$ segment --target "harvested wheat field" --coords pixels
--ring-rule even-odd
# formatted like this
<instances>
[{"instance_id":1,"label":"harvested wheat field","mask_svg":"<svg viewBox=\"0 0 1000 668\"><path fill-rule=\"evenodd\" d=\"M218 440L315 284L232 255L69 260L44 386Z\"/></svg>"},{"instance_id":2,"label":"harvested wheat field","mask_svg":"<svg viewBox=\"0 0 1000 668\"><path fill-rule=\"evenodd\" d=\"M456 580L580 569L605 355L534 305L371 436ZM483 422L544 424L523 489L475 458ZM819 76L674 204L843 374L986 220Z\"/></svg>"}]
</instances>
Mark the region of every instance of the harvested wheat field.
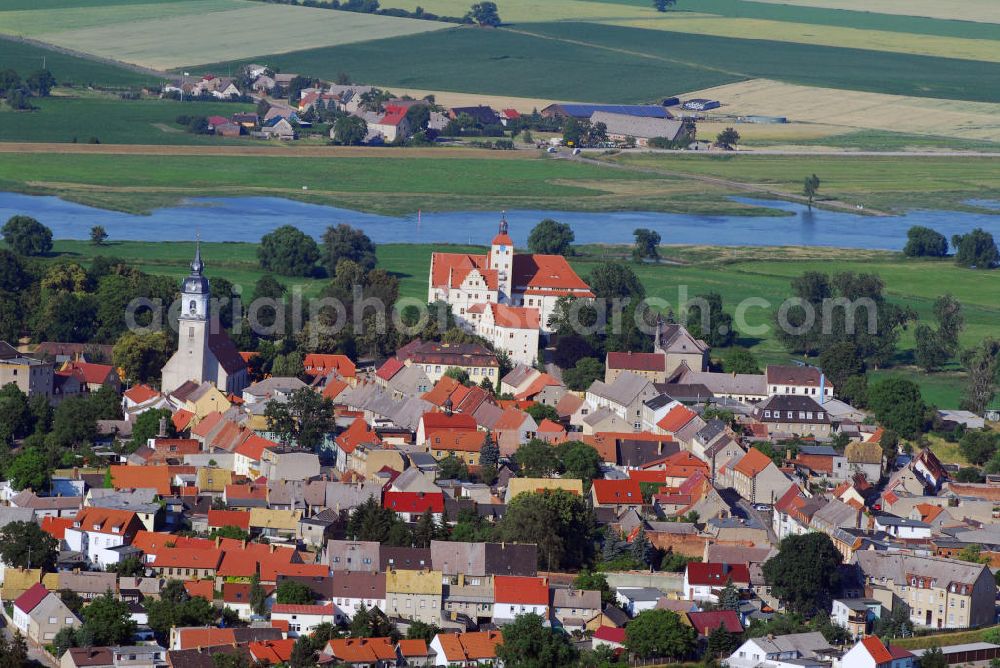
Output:
<instances>
[{"instance_id":1,"label":"harvested wheat field","mask_svg":"<svg viewBox=\"0 0 1000 668\"><path fill-rule=\"evenodd\" d=\"M993 0L752 0L773 4L788 4L809 7L814 7L933 18L949 20L959 20L992 23L1000 23L1000 4Z\"/></svg>"},{"instance_id":2,"label":"harvested wheat field","mask_svg":"<svg viewBox=\"0 0 1000 668\"><path fill-rule=\"evenodd\" d=\"M729 116L744 115L784 116L792 123L813 123L850 129L864 129L987 141L1000 141L1000 104L933 99L803 86L762 79L714 87L686 94L684 98L704 97L719 100L723 106L717 113Z\"/></svg>"}]
</instances>

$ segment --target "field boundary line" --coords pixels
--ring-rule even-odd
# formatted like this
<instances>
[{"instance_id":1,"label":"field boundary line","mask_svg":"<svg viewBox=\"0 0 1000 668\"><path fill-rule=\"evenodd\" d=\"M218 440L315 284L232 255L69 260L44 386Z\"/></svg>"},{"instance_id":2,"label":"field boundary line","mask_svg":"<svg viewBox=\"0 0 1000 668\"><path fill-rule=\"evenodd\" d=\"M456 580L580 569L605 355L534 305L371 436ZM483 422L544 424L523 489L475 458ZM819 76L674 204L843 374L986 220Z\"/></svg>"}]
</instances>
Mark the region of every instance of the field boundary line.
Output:
<instances>
[{"instance_id":1,"label":"field boundary line","mask_svg":"<svg viewBox=\"0 0 1000 668\"><path fill-rule=\"evenodd\" d=\"M143 66L72 49L42 40L23 36L0 33L0 41L6 40L30 45L49 50L66 55L107 65L162 79L169 79L171 75L166 72Z\"/></svg>"}]
</instances>

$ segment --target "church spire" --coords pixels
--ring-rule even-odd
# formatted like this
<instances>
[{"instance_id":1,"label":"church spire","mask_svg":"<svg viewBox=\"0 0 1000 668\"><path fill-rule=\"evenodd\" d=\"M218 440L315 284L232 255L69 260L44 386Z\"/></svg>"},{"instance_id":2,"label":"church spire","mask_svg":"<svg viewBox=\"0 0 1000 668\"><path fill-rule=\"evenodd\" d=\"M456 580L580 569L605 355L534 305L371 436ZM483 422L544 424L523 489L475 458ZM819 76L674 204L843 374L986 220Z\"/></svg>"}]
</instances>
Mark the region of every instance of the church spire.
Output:
<instances>
[{"instance_id":1,"label":"church spire","mask_svg":"<svg viewBox=\"0 0 1000 668\"><path fill-rule=\"evenodd\" d=\"M191 263L190 266L194 275L200 276L204 268L204 264L201 258L200 245L200 235L199 233L196 243L196 251L194 259Z\"/></svg>"},{"instance_id":2,"label":"church spire","mask_svg":"<svg viewBox=\"0 0 1000 668\"><path fill-rule=\"evenodd\" d=\"M498 234L503 235L508 235L508 224L506 218L506 213L503 209L501 216L501 221L500 219Z\"/></svg>"}]
</instances>

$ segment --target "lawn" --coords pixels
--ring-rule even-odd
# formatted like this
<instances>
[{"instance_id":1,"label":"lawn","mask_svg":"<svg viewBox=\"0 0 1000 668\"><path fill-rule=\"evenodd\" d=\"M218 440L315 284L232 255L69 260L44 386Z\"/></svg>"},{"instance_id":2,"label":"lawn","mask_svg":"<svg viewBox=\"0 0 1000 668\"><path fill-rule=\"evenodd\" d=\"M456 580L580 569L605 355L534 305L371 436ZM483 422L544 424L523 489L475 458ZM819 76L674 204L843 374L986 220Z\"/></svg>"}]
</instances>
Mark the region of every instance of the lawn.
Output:
<instances>
[{"instance_id":1,"label":"lawn","mask_svg":"<svg viewBox=\"0 0 1000 668\"><path fill-rule=\"evenodd\" d=\"M110 64L68 55L57 51L9 39L0 38L0 69L12 68L25 76L45 65L53 74L60 84L69 84L81 86L93 84L110 87L130 87L156 83L157 79L148 75Z\"/></svg>"},{"instance_id":2,"label":"lawn","mask_svg":"<svg viewBox=\"0 0 1000 668\"><path fill-rule=\"evenodd\" d=\"M69 142L75 138L82 143L96 136L102 143L123 144L198 144L213 145L250 142L249 138L235 139L193 134L174 122L179 115L198 116L220 115L227 117L239 111L253 111L253 105L221 102L199 102L151 99L127 101L111 97L84 97L80 98L50 97L32 101L40 110L29 113L0 110L0 141L39 142Z\"/></svg>"},{"instance_id":3,"label":"lawn","mask_svg":"<svg viewBox=\"0 0 1000 668\"><path fill-rule=\"evenodd\" d=\"M817 174L821 180L820 192L822 196L884 210L926 208L961 207L968 198L988 198L1000 195L1000 161L989 158L961 157L932 157L910 158L889 156L864 158L829 155L805 156L776 156L741 154L724 154L713 157L675 154L655 154L623 153L610 159L632 166L717 177L743 182L769 185L786 192L800 193L804 175Z\"/></svg>"}]
</instances>

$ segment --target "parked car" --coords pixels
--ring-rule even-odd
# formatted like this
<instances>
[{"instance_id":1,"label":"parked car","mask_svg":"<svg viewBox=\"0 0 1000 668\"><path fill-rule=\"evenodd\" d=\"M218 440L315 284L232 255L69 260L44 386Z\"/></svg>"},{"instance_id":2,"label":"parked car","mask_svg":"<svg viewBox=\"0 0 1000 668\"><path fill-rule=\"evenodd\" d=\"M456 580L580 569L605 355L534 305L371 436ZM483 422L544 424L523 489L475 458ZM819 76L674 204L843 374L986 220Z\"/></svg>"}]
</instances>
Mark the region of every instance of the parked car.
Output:
<instances>
[{"instance_id":1,"label":"parked car","mask_svg":"<svg viewBox=\"0 0 1000 668\"><path fill-rule=\"evenodd\" d=\"M558 151L557 147L553 146L551 146L547 148L547 153L557 153Z\"/></svg>"},{"instance_id":2,"label":"parked car","mask_svg":"<svg viewBox=\"0 0 1000 668\"><path fill-rule=\"evenodd\" d=\"M754 507L755 510L763 512L766 512L771 510L771 506L766 504L755 504Z\"/></svg>"}]
</instances>

